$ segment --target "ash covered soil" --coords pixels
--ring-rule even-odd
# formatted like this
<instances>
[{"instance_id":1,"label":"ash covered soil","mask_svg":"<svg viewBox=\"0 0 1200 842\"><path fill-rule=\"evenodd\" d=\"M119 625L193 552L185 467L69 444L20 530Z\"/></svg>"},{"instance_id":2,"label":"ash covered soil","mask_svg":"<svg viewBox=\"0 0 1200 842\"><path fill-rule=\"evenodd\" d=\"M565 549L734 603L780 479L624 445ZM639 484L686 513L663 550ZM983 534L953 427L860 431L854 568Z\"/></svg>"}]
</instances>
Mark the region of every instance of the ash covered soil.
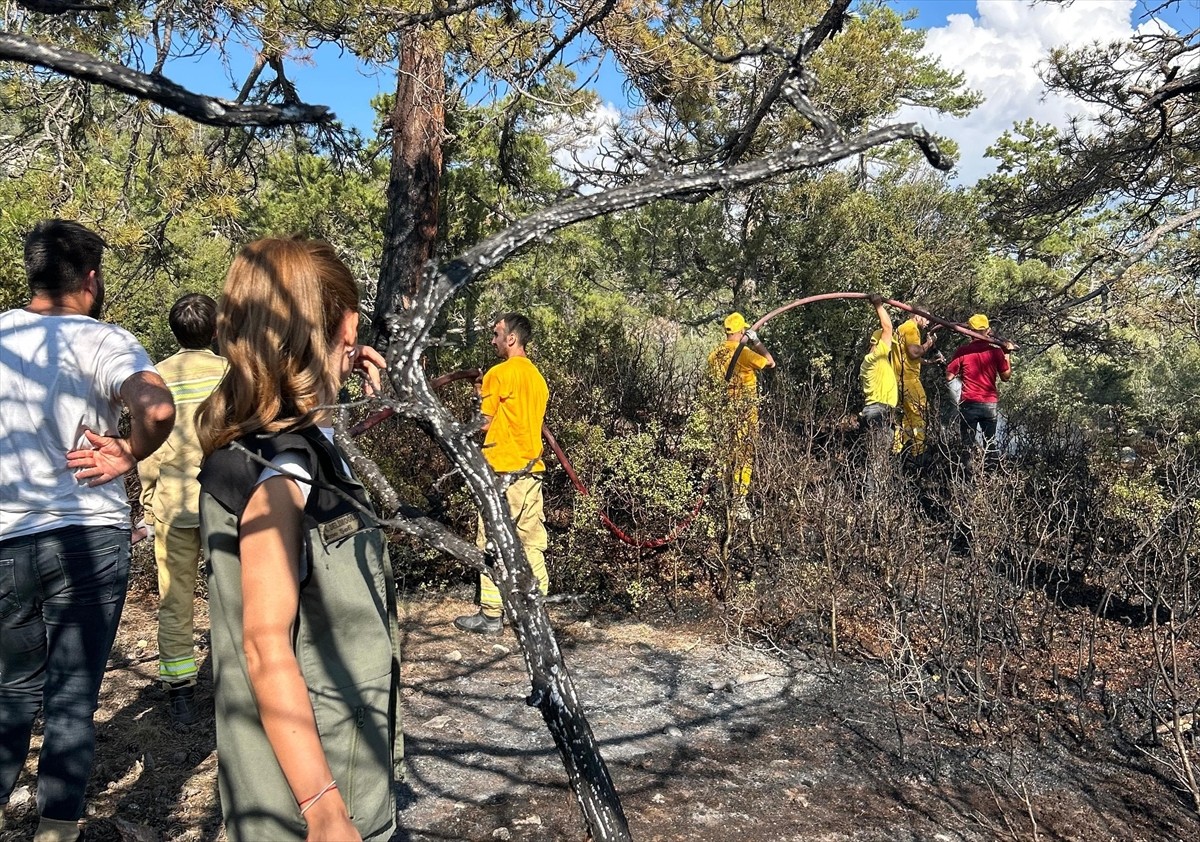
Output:
<instances>
[{"instance_id":1,"label":"ash covered soil","mask_svg":"<svg viewBox=\"0 0 1200 842\"><path fill-rule=\"evenodd\" d=\"M968 742L919 709L896 701L881 670L868 663L757 650L725 643L722 629L710 621L644 623L553 605L550 612L569 667L616 784L635 840L963 840L1193 840L1200 824L1162 775L1138 757L1076 742L1048 727L999 739L982 733ZM400 789L399 840L583 840L586 834L549 734L537 711L523 703L530 687L513 636L480 637L456 632L451 620L472 607L466 600L443 596L410 598L401 605L407 778ZM200 693L204 722L186 731L172 729L166 716L164 695L152 684L156 671L154 595L144 590L131 592L102 693L97 723L98 754L90 792L84 841L223 840L216 791L210 667L205 646ZM0 840L28 840L36 823L31 762L18 782ZM198 635L207 642L207 617L199 600Z\"/></svg>"}]
</instances>

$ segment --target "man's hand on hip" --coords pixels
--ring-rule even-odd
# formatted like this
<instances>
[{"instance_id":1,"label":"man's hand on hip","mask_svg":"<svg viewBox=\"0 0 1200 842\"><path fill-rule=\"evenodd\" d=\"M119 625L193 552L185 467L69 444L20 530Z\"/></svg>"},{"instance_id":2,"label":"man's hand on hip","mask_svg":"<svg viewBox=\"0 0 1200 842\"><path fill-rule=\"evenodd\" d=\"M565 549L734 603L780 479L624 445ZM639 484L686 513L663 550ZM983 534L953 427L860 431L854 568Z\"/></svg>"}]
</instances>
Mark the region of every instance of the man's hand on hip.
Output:
<instances>
[{"instance_id":1,"label":"man's hand on hip","mask_svg":"<svg viewBox=\"0 0 1200 842\"><path fill-rule=\"evenodd\" d=\"M67 452L67 467L74 471L77 480L86 482L89 487L102 485L122 477L136 466L137 461L133 455L129 440L117 437L100 435L90 430L85 429L84 434L93 447L75 450Z\"/></svg>"}]
</instances>

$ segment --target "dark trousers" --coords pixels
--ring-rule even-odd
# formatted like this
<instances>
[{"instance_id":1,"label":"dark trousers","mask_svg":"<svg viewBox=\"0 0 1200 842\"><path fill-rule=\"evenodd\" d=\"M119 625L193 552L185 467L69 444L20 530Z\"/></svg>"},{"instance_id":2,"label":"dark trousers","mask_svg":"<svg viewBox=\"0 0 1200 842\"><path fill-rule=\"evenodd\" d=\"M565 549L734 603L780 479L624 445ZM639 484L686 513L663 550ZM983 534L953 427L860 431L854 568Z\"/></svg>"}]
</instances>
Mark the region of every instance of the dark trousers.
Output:
<instances>
[{"instance_id":1,"label":"dark trousers","mask_svg":"<svg viewBox=\"0 0 1200 842\"><path fill-rule=\"evenodd\" d=\"M982 432L985 452L990 459L998 455L995 451L995 439L997 427L997 403L960 402L960 426L964 450L968 452L976 445L976 430Z\"/></svg>"},{"instance_id":2,"label":"dark trousers","mask_svg":"<svg viewBox=\"0 0 1200 842\"><path fill-rule=\"evenodd\" d=\"M60 820L75 820L83 815L85 790L95 756L94 718L100 687L126 596L130 557L130 531L122 528L73 526L0 541L0 806L7 803L29 751L32 726L40 707L44 710L44 736L39 758L37 801L40 816Z\"/></svg>"},{"instance_id":3,"label":"dark trousers","mask_svg":"<svg viewBox=\"0 0 1200 842\"><path fill-rule=\"evenodd\" d=\"M860 413L860 427L865 431L884 430L890 433L894 424L895 408L882 403L872 403L864 406Z\"/></svg>"},{"instance_id":4,"label":"dark trousers","mask_svg":"<svg viewBox=\"0 0 1200 842\"><path fill-rule=\"evenodd\" d=\"M860 428L863 433L860 446L865 448L860 458L864 460L864 490L873 491L883 486L891 469L890 464L893 443L895 407L879 403L871 403L864 406L860 413Z\"/></svg>"}]
</instances>

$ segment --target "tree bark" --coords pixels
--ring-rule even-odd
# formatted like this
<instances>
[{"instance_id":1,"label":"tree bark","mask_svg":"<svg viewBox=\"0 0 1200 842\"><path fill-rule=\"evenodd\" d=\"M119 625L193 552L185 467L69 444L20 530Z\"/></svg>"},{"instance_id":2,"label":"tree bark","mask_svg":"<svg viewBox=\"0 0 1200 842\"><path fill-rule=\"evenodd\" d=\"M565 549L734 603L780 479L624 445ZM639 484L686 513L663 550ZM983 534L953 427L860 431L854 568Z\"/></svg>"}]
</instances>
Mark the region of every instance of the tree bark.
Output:
<instances>
[{"instance_id":1,"label":"tree bark","mask_svg":"<svg viewBox=\"0 0 1200 842\"><path fill-rule=\"evenodd\" d=\"M402 310L416 290L424 264L433 258L437 234L443 155L442 146L445 132L443 55L433 37L422 31L411 28L402 37L396 99L391 115L392 153L380 281L373 312L372 343L378 345L382 342L384 317L388 314Z\"/></svg>"}]
</instances>

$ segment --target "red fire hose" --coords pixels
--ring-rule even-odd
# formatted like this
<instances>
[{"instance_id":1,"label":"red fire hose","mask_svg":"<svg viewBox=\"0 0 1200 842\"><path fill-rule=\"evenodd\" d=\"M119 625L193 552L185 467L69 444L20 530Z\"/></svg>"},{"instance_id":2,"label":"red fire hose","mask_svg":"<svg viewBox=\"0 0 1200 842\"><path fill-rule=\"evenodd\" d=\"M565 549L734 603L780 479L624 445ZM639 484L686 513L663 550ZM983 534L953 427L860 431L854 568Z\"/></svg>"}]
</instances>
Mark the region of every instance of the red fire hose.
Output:
<instances>
[{"instance_id":1,"label":"red fire hose","mask_svg":"<svg viewBox=\"0 0 1200 842\"><path fill-rule=\"evenodd\" d=\"M704 495L700 494L689 515L666 536L653 539L637 539L628 535L603 512L599 512L600 519L613 535L626 544L643 549L658 549L674 541L691 525L703 506ZM589 491L579 478L571 463L548 427L543 423L542 434L575 487L583 496L591 496ZM389 408L372 414L349 429L351 436L359 436L396 413ZM439 389L455 381L476 379L481 372L477 369L466 369L439 376L430 382L433 389Z\"/></svg>"},{"instance_id":2,"label":"red fire hose","mask_svg":"<svg viewBox=\"0 0 1200 842\"><path fill-rule=\"evenodd\" d=\"M1004 340L982 334L960 324L948 321L929 313L893 299L883 299L886 303L896 308L925 318L932 322L955 331L963 335L999 346L1004 345ZM820 301L839 299L868 299L870 294L858 292L841 292L820 294L798 299L775 309L759 319L751 327L757 331L761 326L782 313L797 307Z\"/></svg>"},{"instance_id":3,"label":"red fire hose","mask_svg":"<svg viewBox=\"0 0 1200 842\"><path fill-rule=\"evenodd\" d=\"M999 347L1005 345L1005 340L982 334L960 324L946 320L897 300L883 299L886 303L896 308L925 318L931 322L950 329L968 337L984 341ZM836 292L813 295L801 298L779 307L762 316L751 326L752 330L757 331L770 320L783 313L798 307L822 301L844 299L868 299L870 294L859 292ZM733 354L725 374L726 382L731 378L737 359L747 342L743 339ZM1013 350L1018 346L1012 344Z\"/></svg>"}]
</instances>

